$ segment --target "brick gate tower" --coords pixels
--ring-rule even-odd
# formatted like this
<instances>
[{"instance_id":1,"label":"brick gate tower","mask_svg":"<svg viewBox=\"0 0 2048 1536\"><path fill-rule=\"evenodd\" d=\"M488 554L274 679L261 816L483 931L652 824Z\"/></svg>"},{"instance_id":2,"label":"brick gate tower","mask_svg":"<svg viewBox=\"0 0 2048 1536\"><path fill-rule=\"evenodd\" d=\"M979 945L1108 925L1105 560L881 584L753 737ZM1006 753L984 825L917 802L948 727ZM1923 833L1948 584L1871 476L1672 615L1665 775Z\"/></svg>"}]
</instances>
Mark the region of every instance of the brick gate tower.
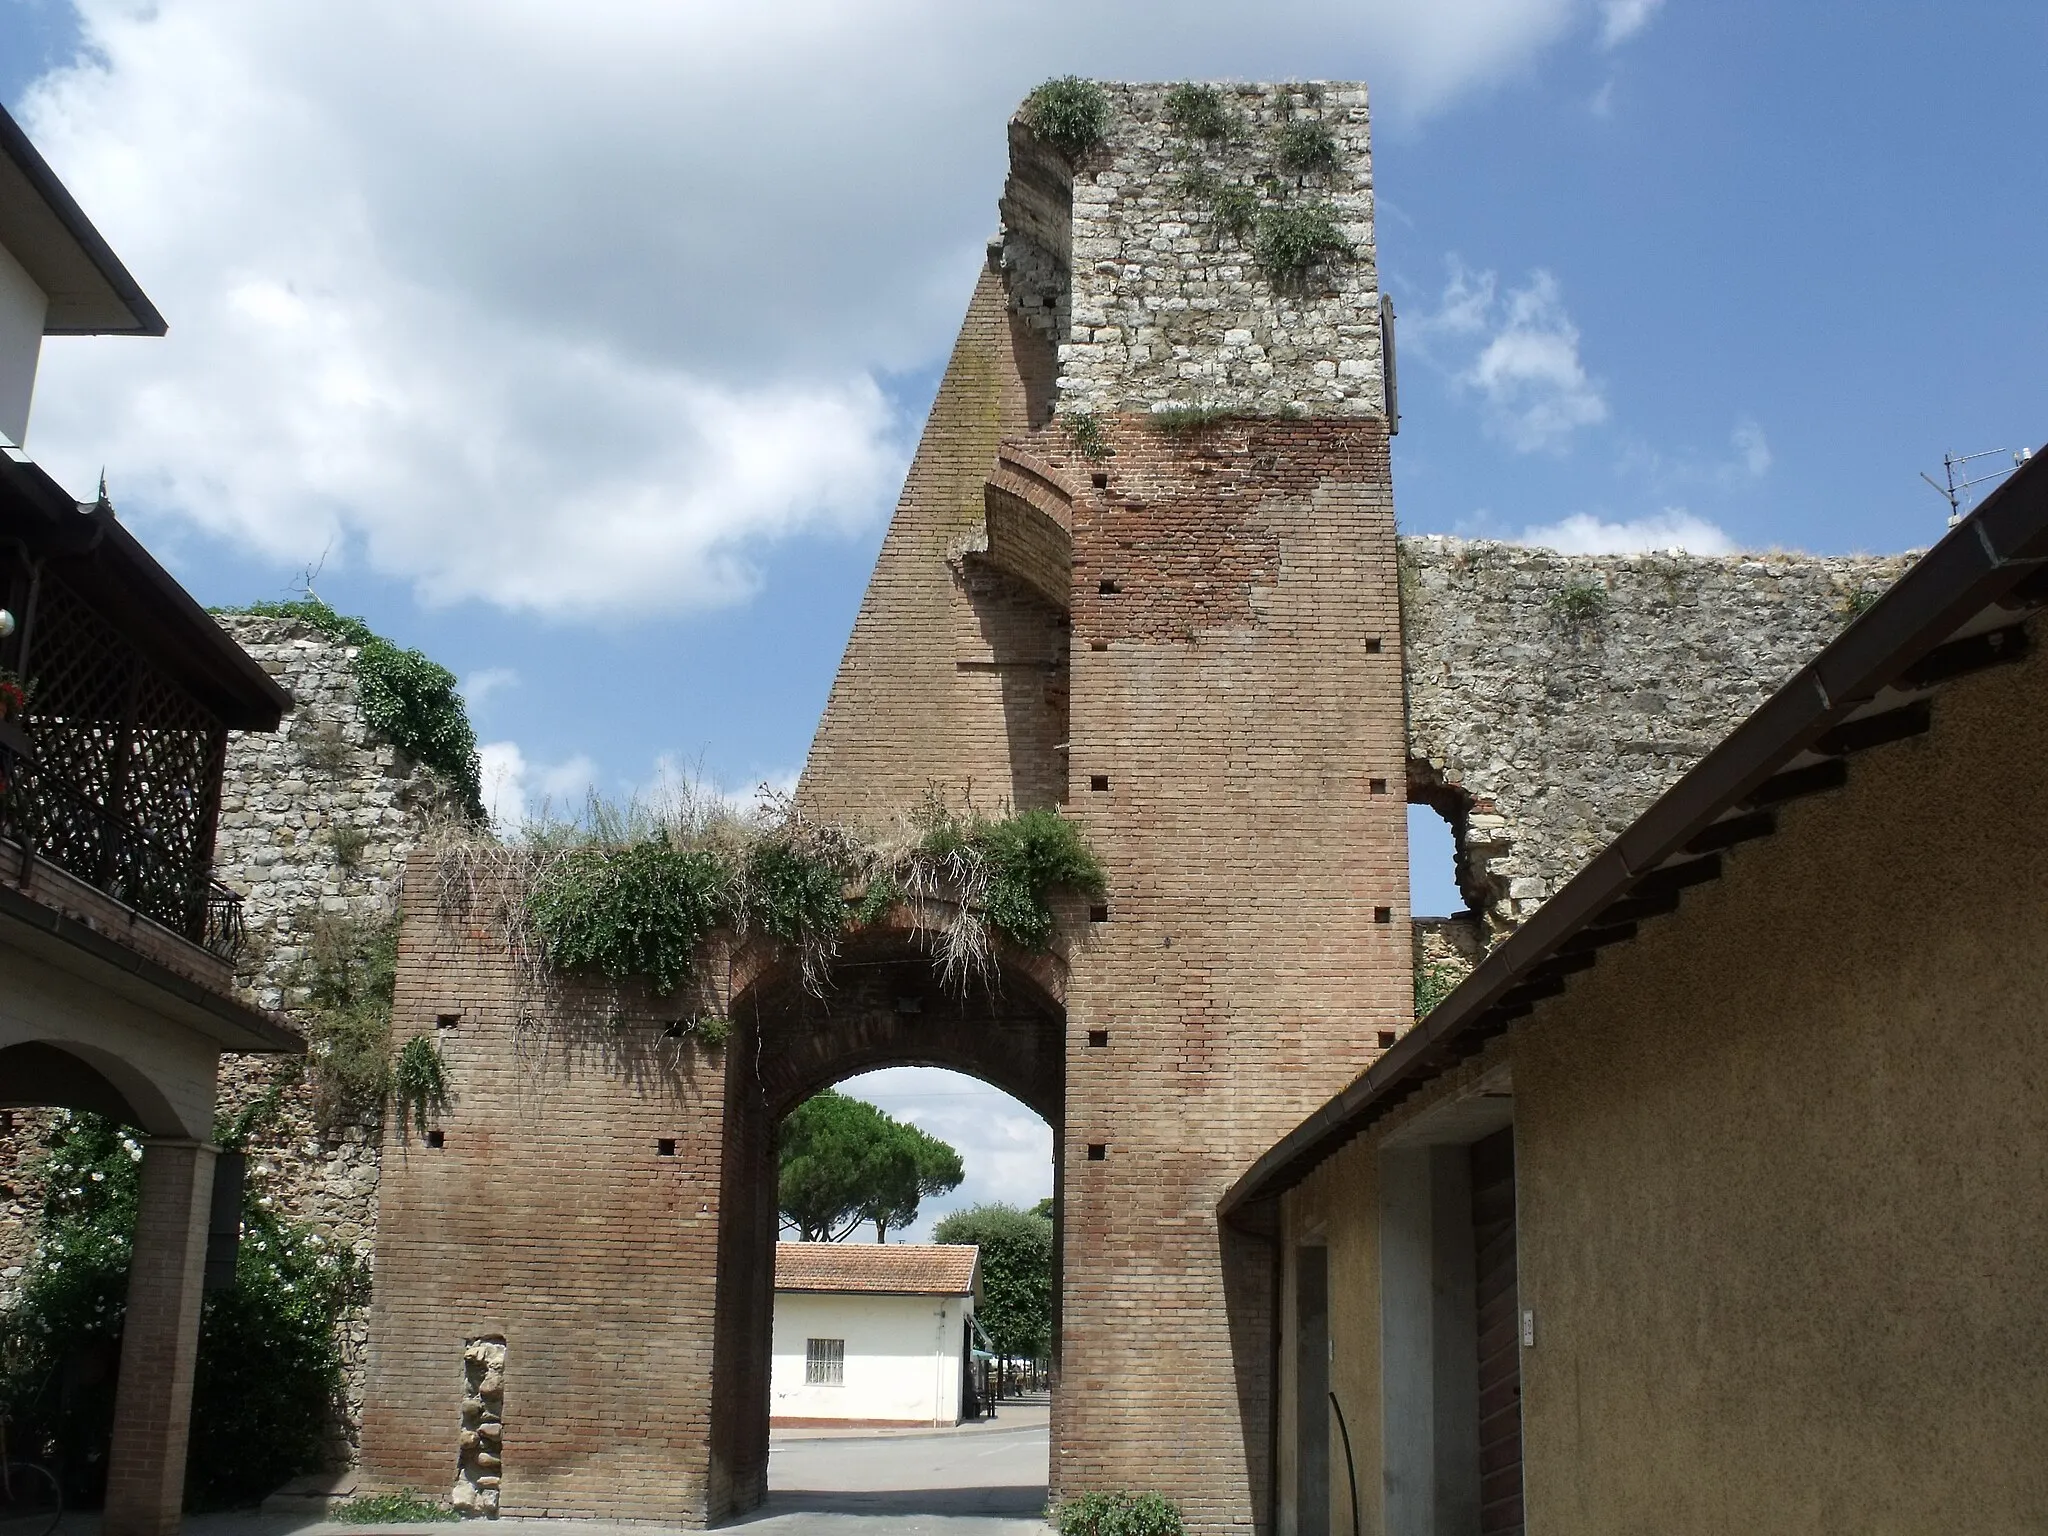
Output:
<instances>
[{"instance_id":1,"label":"brick gate tower","mask_svg":"<svg viewBox=\"0 0 2048 1536\"><path fill-rule=\"evenodd\" d=\"M1060 1211L1060 1340L1053 1415L1053 1493L1154 1488L1178 1500L1196 1532L1264 1528L1271 1486L1276 1250L1217 1221L1218 1198L1257 1156L1349 1080L1412 1018L1401 624L1364 88L1354 85L1120 86L1077 92L1097 131L1056 145L1019 114L1000 219L810 754L798 801L818 821L886 830L933 793L989 812L1057 806L1080 821L1109 875L1104 899L1066 912L1054 954L1000 953L993 982L943 987L913 918L847 935L822 986L758 944L705 958L700 996L533 978L506 937L497 866L411 858L393 1038L431 1031L448 1072L452 1101L383 1160L361 1449L366 1486L448 1488L469 1508L706 1523L753 1507L766 1491L777 1124L805 1097L850 1074L895 1063L954 1067L1009 1091L1054 1126ZM723 1049L679 1044L700 1009L730 1020Z\"/></svg>"},{"instance_id":2,"label":"brick gate tower","mask_svg":"<svg viewBox=\"0 0 2048 1536\"><path fill-rule=\"evenodd\" d=\"M1402 660L1381 307L1374 256L1366 91L1359 85L1111 86L1101 141L1068 154L1039 137L1029 107L1012 123L1002 217L856 624L801 784L805 808L829 820L880 821L935 787L987 807L1060 805L1084 824L1111 884L1067 949L1063 1123L1057 1127L1062 1276L1061 1357L1052 1428L1054 1494L1120 1486L1169 1492L1200 1531L1263 1525L1270 1474L1264 1382L1272 1354L1274 1254L1258 1239L1220 1228L1214 1204L1251 1159L1357 1073L1411 1016Z\"/></svg>"}]
</instances>

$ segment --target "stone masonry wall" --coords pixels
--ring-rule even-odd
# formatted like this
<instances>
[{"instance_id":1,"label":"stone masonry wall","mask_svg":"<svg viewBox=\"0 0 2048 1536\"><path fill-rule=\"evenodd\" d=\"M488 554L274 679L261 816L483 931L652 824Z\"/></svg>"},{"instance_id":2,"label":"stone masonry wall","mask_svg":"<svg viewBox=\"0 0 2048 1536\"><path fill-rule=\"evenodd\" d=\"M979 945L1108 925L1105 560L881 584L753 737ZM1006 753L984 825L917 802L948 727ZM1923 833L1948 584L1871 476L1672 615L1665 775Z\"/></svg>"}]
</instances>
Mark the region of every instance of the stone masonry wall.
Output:
<instances>
[{"instance_id":1,"label":"stone masonry wall","mask_svg":"<svg viewBox=\"0 0 2048 1536\"><path fill-rule=\"evenodd\" d=\"M1366 91L1362 84L1243 84L1218 87L1241 128L1222 141L1203 142L1177 131L1166 119L1167 84L1109 85L1113 118L1105 143L1070 170L1019 123L1012 130L1013 170L1004 201L1004 263L1018 313L1036 317L1059 341L1059 404L1062 411L1145 411L1166 403L1208 405L1254 414L1383 415L1379 298L1372 240L1373 204ZM1253 259L1254 232L1235 234L1221 226L1212 206L1215 187L1249 188L1264 206L1324 204L1353 248L1352 256L1317 267L1300 283L1273 284ZM1333 168L1300 175L1284 173L1275 158L1276 135L1288 124L1320 124L1337 146ZM1060 192L1071 197L1071 233L1060 222Z\"/></svg>"},{"instance_id":2,"label":"stone masonry wall","mask_svg":"<svg viewBox=\"0 0 2048 1536\"><path fill-rule=\"evenodd\" d=\"M297 702L276 733L231 735L215 853L217 876L243 895L248 941L238 968L237 982L256 1002L306 1024L305 961L313 926L322 916L375 920L394 914L402 895L405 860L432 819L452 813L446 784L367 731L352 665L356 649L296 621L228 615L219 621ZM315 1115L310 1080L295 1061L229 1056L222 1063L221 1109L232 1114L282 1072L289 1080L277 1126L248 1147L250 1167L271 1200L327 1239L374 1263L382 1133L374 1122L322 1127ZM345 1407L333 1453L338 1461L357 1455L368 1335L364 1316L348 1318L344 1331Z\"/></svg>"},{"instance_id":3,"label":"stone masonry wall","mask_svg":"<svg viewBox=\"0 0 2048 1536\"><path fill-rule=\"evenodd\" d=\"M1819 557L1800 554L1576 556L1499 543L1429 536L1401 540L1411 798L1438 806L1460 838L1460 889L1494 936L1521 922L1903 572L1916 556Z\"/></svg>"}]
</instances>

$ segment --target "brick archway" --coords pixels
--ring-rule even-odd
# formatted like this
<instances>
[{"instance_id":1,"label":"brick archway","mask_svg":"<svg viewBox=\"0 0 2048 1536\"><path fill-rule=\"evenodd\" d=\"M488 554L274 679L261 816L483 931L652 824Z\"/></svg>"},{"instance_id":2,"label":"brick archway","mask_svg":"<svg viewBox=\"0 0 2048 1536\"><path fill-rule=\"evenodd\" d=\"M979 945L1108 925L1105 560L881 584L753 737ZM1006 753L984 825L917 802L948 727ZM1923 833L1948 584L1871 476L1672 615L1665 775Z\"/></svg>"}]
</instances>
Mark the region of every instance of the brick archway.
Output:
<instances>
[{"instance_id":1,"label":"brick archway","mask_svg":"<svg viewBox=\"0 0 2048 1536\"><path fill-rule=\"evenodd\" d=\"M725 1129L711 1449L712 1509L741 1510L766 1497L774 1257L777 1235L775 1132L782 1119L806 1098L850 1076L889 1066L932 1066L960 1072L1004 1091L1043 1117L1053 1131L1056 1193L1063 1123L1065 1028L1064 965L1051 957L999 954L993 974L962 987L944 983L932 958L932 936L913 927L888 927L851 936L836 957L825 987L807 991L793 959L761 956L735 966L741 980L732 997ZM1057 1390L1058 1287L1055 1283L1055 1384Z\"/></svg>"}]
</instances>

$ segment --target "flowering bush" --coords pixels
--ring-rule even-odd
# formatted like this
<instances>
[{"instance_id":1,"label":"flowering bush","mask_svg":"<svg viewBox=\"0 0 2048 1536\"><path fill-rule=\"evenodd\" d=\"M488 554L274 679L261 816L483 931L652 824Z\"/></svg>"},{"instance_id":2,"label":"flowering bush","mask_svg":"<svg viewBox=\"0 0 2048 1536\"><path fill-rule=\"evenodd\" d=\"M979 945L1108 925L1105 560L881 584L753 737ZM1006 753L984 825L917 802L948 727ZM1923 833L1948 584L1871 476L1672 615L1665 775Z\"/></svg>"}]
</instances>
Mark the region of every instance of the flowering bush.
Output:
<instances>
[{"instance_id":1,"label":"flowering bush","mask_svg":"<svg viewBox=\"0 0 2048 1536\"><path fill-rule=\"evenodd\" d=\"M68 1501L95 1505L103 1496L142 1149L138 1135L98 1115L65 1114L51 1134L35 1170L46 1190L38 1240L20 1290L0 1317L0 1413L12 1420L11 1438L20 1446L53 1445ZM203 1308L186 1483L187 1505L204 1509L253 1502L291 1477L317 1468L342 1378L336 1331L343 1310L362 1301L367 1281L360 1261L274 1214L257 1178L245 1185L242 1238L234 1288L207 1295Z\"/></svg>"}]
</instances>

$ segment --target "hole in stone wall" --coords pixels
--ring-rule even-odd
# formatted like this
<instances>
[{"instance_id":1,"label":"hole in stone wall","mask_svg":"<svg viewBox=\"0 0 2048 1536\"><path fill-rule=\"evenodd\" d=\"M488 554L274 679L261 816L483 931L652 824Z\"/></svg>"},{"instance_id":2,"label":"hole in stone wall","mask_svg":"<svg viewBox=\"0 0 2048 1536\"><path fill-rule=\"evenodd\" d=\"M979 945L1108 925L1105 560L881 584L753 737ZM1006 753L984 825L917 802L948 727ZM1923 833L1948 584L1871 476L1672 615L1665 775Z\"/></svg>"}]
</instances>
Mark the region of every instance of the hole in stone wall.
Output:
<instances>
[{"instance_id":1,"label":"hole in stone wall","mask_svg":"<svg viewBox=\"0 0 2048 1536\"><path fill-rule=\"evenodd\" d=\"M457 1013L443 1013L436 1016L436 1027L440 1029L452 1029L459 1026L461 1015Z\"/></svg>"},{"instance_id":2,"label":"hole in stone wall","mask_svg":"<svg viewBox=\"0 0 2048 1536\"><path fill-rule=\"evenodd\" d=\"M1378 637L1368 637L1365 643L1365 649L1368 654L1380 654L1382 650L1382 640Z\"/></svg>"},{"instance_id":3,"label":"hole in stone wall","mask_svg":"<svg viewBox=\"0 0 2048 1536\"><path fill-rule=\"evenodd\" d=\"M1109 906L1097 904L1089 908L1089 922L1094 923L1106 923L1109 919Z\"/></svg>"},{"instance_id":4,"label":"hole in stone wall","mask_svg":"<svg viewBox=\"0 0 2048 1536\"><path fill-rule=\"evenodd\" d=\"M1113 579L1105 579L1099 582L1098 590L1100 595L1116 595L1122 592L1121 583Z\"/></svg>"},{"instance_id":5,"label":"hole in stone wall","mask_svg":"<svg viewBox=\"0 0 2048 1536\"><path fill-rule=\"evenodd\" d=\"M1392 909L1387 906L1375 906L1374 911L1374 923L1379 924L1390 924L1392 920Z\"/></svg>"},{"instance_id":6,"label":"hole in stone wall","mask_svg":"<svg viewBox=\"0 0 2048 1536\"><path fill-rule=\"evenodd\" d=\"M1104 641L1096 641L1090 643L1090 650L1096 652L1106 652L1109 648L1108 642Z\"/></svg>"},{"instance_id":7,"label":"hole in stone wall","mask_svg":"<svg viewBox=\"0 0 2048 1536\"><path fill-rule=\"evenodd\" d=\"M1105 775L1091 775L1090 784L1091 791L1107 791L1109 787L1109 777Z\"/></svg>"},{"instance_id":8,"label":"hole in stone wall","mask_svg":"<svg viewBox=\"0 0 2048 1536\"><path fill-rule=\"evenodd\" d=\"M1087 1043L1089 1047L1099 1048L1108 1046L1108 1030L1089 1030L1087 1034Z\"/></svg>"},{"instance_id":9,"label":"hole in stone wall","mask_svg":"<svg viewBox=\"0 0 2048 1536\"><path fill-rule=\"evenodd\" d=\"M675 1156L677 1144L675 1138L665 1137L657 1139L656 1148L658 1156L669 1157Z\"/></svg>"},{"instance_id":10,"label":"hole in stone wall","mask_svg":"<svg viewBox=\"0 0 2048 1536\"><path fill-rule=\"evenodd\" d=\"M1087 1150L1088 1161L1101 1161L1106 1160L1107 1151L1106 1144L1089 1144Z\"/></svg>"},{"instance_id":11,"label":"hole in stone wall","mask_svg":"<svg viewBox=\"0 0 2048 1536\"><path fill-rule=\"evenodd\" d=\"M1370 778L1369 783L1369 793L1376 795L1387 793L1387 780L1383 778Z\"/></svg>"},{"instance_id":12,"label":"hole in stone wall","mask_svg":"<svg viewBox=\"0 0 2048 1536\"><path fill-rule=\"evenodd\" d=\"M1106 488L1107 482L1107 472L1097 471L1091 473L1090 479L1093 487L1099 489Z\"/></svg>"},{"instance_id":13,"label":"hole in stone wall","mask_svg":"<svg viewBox=\"0 0 2048 1536\"><path fill-rule=\"evenodd\" d=\"M1378 1030L1377 1035L1379 1049L1388 1049L1394 1045L1397 1037L1394 1030Z\"/></svg>"},{"instance_id":14,"label":"hole in stone wall","mask_svg":"<svg viewBox=\"0 0 2048 1536\"><path fill-rule=\"evenodd\" d=\"M1407 808L1409 845L1410 907L1411 913L1445 917L1463 910L1466 904L1459 890L1456 839L1450 823L1431 806L1411 803Z\"/></svg>"},{"instance_id":15,"label":"hole in stone wall","mask_svg":"<svg viewBox=\"0 0 2048 1536\"><path fill-rule=\"evenodd\" d=\"M428 1147L437 1149L445 1146L445 1139L443 1131L437 1129L426 1132L426 1143Z\"/></svg>"}]
</instances>

